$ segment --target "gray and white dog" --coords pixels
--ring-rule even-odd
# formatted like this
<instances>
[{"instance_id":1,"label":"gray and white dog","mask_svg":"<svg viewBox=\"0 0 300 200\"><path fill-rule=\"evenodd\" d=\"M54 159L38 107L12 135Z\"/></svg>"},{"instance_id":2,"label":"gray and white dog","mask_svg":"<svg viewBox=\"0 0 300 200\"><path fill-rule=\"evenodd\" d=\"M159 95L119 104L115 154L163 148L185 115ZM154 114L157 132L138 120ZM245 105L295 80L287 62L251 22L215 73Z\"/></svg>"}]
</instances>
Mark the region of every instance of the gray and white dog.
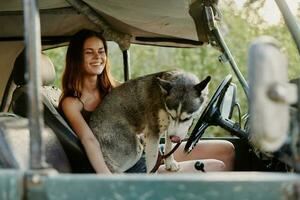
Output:
<instances>
[{"instance_id":1,"label":"gray and white dog","mask_svg":"<svg viewBox=\"0 0 300 200\"><path fill-rule=\"evenodd\" d=\"M172 143L180 142L186 135L193 120L199 113L205 105L206 99L208 92L207 85L210 80L209 76L201 82L195 75L180 71L169 71L149 75L131 80L114 89L106 96L101 104L93 113L89 124L93 132L100 143L101 148L106 164L112 172L123 172L133 166L139 160L144 149L144 147L139 138L139 134L144 134L145 140L145 152L147 172L150 172L155 165L158 155L158 148L160 138L165 132L166 136L165 152L171 151L172 147ZM167 170L177 171L179 166L172 156L166 158L165 165Z\"/></svg>"}]
</instances>

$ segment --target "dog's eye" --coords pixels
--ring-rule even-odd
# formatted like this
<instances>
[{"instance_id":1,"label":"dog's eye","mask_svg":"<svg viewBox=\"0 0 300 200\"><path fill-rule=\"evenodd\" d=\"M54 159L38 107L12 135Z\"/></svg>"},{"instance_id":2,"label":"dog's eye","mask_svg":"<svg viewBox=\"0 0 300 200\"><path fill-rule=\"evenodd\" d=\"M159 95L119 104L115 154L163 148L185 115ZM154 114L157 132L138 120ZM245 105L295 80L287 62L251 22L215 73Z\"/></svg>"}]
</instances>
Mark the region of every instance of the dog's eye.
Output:
<instances>
[{"instance_id":1,"label":"dog's eye","mask_svg":"<svg viewBox=\"0 0 300 200\"><path fill-rule=\"evenodd\" d=\"M179 120L182 122L184 122L189 121L191 118L191 116L184 119Z\"/></svg>"},{"instance_id":2,"label":"dog's eye","mask_svg":"<svg viewBox=\"0 0 300 200\"><path fill-rule=\"evenodd\" d=\"M176 120L176 117L174 117L170 114L168 115L174 120Z\"/></svg>"}]
</instances>

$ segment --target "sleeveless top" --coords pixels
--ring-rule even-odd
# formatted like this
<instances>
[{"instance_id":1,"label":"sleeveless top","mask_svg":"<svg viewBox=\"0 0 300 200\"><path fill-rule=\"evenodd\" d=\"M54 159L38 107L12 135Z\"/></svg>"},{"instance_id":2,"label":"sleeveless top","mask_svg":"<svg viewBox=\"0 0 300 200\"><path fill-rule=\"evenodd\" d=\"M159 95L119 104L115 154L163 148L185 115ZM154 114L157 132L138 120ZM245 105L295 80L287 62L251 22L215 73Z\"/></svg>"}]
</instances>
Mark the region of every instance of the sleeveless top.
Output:
<instances>
[{"instance_id":1,"label":"sleeveless top","mask_svg":"<svg viewBox=\"0 0 300 200\"><path fill-rule=\"evenodd\" d=\"M84 104L80 98L77 99L82 103L83 109L82 107L81 113L85 121L88 123L90 119L91 115L93 111L88 111L84 109Z\"/></svg>"}]
</instances>

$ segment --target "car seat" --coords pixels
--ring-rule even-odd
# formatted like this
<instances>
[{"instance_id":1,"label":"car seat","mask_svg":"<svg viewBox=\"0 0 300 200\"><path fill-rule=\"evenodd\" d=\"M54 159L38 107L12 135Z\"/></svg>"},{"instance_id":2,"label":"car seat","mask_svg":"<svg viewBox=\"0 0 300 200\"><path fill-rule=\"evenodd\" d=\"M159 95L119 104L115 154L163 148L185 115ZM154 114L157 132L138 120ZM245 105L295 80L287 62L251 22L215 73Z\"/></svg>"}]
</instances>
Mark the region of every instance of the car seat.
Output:
<instances>
[{"instance_id":1,"label":"car seat","mask_svg":"<svg viewBox=\"0 0 300 200\"><path fill-rule=\"evenodd\" d=\"M0 124L5 125L0 128L0 168L7 169L19 169L24 171L30 169L30 135L28 125L29 120L12 113L0 112ZM46 162L50 164L50 166L42 163L45 168L51 167L55 169L59 172L66 173L71 172L71 170L68 159L60 143L55 135L51 129L45 128L43 131L43 138L45 138L45 156Z\"/></svg>"},{"instance_id":2,"label":"car seat","mask_svg":"<svg viewBox=\"0 0 300 200\"><path fill-rule=\"evenodd\" d=\"M44 120L46 125L51 128L60 142L69 160L73 173L91 173L95 172L90 163L85 152L81 143L74 132L62 116L58 111L58 105L59 99L61 92L58 88L52 85L55 79L55 69L53 64L49 57L41 53L41 71L42 87L41 89L42 101L44 108ZM21 116L26 117L28 116L27 107L28 88L27 83L26 76L24 76L25 72L24 51L16 59L13 71L13 79L17 87L13 93L12 102L11 106L14 113Z\"/></svg>"}]
</instances>

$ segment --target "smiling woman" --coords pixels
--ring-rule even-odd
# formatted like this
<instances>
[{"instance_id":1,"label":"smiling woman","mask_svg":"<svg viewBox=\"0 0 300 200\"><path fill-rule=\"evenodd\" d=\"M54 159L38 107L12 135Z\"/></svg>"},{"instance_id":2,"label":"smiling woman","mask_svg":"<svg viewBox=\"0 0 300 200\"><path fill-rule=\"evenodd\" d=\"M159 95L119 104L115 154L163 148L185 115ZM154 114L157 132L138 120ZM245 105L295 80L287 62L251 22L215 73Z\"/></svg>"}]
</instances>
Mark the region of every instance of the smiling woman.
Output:
<instances>
[{"instance_id":1,"label":"smiling woman","mask_svg":"<svg viewBox=\"0 0 300 200\"><path fill-rule=\"evenodd\" d=\"M89 118L92 112L100 103L102 98L117 84L110 75L110 70L107 57L107 45L105 39L99 34L93 31L87 30L82 30L75 34L69 44L66 57L66 65L62 81L62 96L60 100L59 107L63 112L63 113L83 145L89 159L96 172L110 173L105 163L101 153L100 146L86 122Z\"/></svg>"}]
</instances>

